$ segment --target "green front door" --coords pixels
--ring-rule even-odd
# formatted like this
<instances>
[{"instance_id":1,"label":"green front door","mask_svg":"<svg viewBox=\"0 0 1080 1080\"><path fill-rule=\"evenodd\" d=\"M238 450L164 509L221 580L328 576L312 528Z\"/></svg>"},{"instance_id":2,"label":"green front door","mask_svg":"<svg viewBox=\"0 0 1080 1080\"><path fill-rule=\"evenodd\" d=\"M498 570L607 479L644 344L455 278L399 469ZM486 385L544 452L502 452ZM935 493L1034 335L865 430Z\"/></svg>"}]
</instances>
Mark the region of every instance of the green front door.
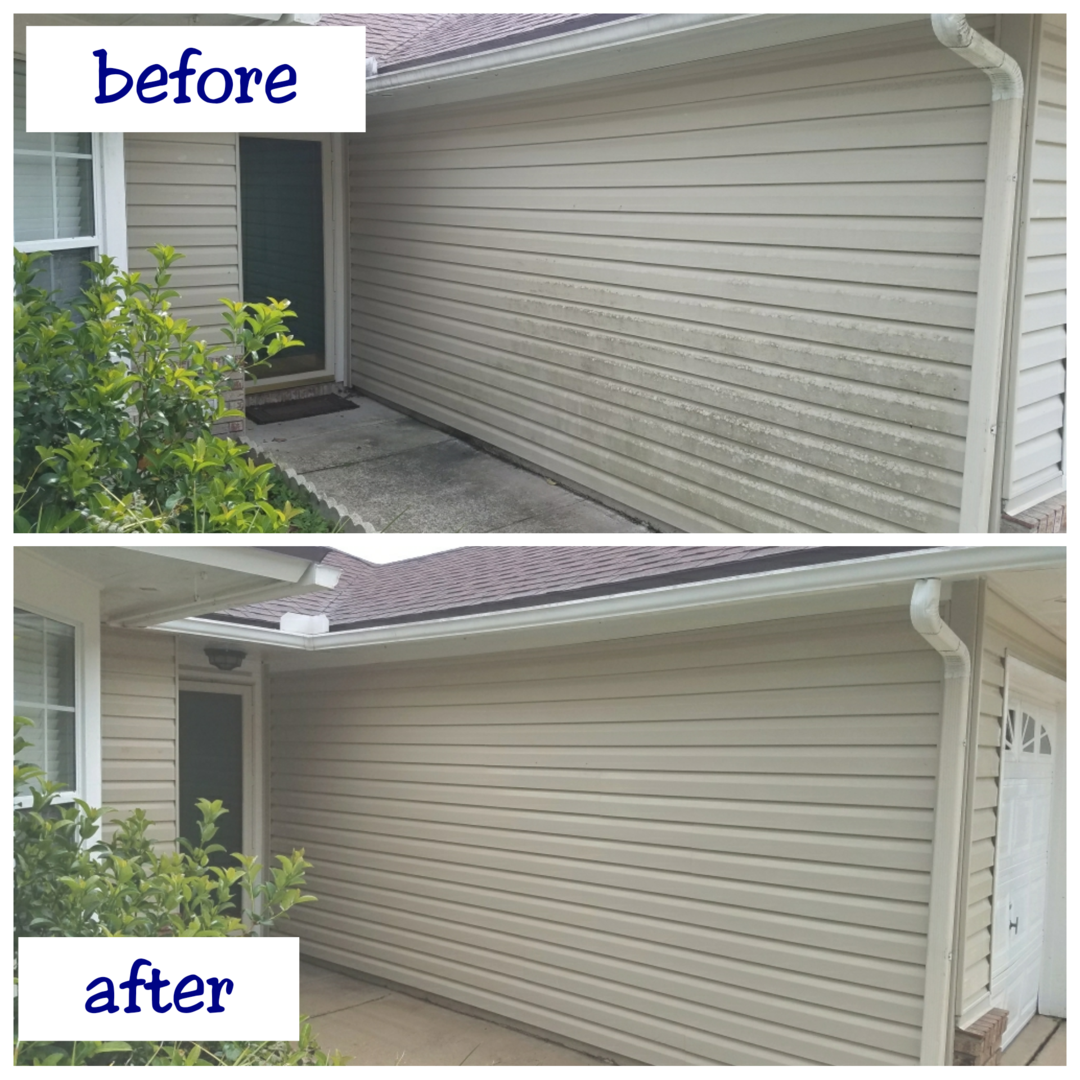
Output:
<instances>
[{"instance_id":1,"label":"green front door","mask_svg":"<svg viewBox=\"0 0 1080 1080\"><path fill-rule=\"evenodd\" d=\"M287 350L253 372L259 380L271 377L323 372L327 366L325 331L326 300L323 231L322 141L299 139L241 137L240 142L240 180L243 298L250 302L265 301L267 297L289 300L298 317L288 321L290 333L305 344Z\"/></svg>"}]
</instances>

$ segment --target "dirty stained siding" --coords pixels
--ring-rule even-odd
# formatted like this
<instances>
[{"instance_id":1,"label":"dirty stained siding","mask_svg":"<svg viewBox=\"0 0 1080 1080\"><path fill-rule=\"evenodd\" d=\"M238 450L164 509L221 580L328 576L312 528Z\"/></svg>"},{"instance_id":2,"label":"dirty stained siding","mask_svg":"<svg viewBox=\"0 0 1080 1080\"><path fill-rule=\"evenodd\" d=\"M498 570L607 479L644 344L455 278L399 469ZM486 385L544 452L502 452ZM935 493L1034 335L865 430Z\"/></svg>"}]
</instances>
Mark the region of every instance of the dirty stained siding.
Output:
<instances>
[{"instance_id":1,"label":"dirty stained siding","mask_svg":"<svg viewBox=\"0 0 1080 1080\"><path fill-rule=\"evenodd\" d=\"M952 530L957 528L988 131L989 81L936 42L926 24L850 35L497 102L369 118L369 132L350 141L354 384L364 390L479 438L670 527L693 530L865 531ZM994 35L993 17L973 20L980 31Z\"/></svg>"},{"instance_id":2,"label":"dirty stained siding","mask_svg":"<svg viewBox=\"0 0 1080 1080\"><path fill-rule=\"evenodd\" d=\"M102 702L102 803L116 812L107 817L125 817L139 807L153 823L147 834L163 846L170 846L177 836L177 688L175 640L171 635L142 633L103 627L101 637Z\"/></svg>"},{"instance_id":3,"label":"dirty stained siding","mask_svg":"<svg viewBox=\"0 0 1080 1080\"><path fill-rule=\"evenodd\" d=\"M127 134L124 139L129 259L130 268L146 273L156 265L145 249L157 244L170 245L185 256L174 265L170 286L181 292L173 310L207 332L197 335L213 343L222 342L220 298L240 299L240 234L237 135L230 133L166 133L158 134Z\"/></svg>"},{"instance_id":4,"label":"dirty stained siding","mask_svg":"<svg viewBox=\"0 0 1080 1080\"><path fill-rule=\"evenodd\" d=\"M287 932L300 934L302 954L435 993L643 1062L911 1064L919 1055L941 686L941 661L911 629L906 611L886 610L492 657L286 673L272 685L271 851L303 847L315 865L308 882L319 902L296 911Z\"/></svg>"},{"instance_id":5,"label":"dirty stained siding","mask_svg":"<svg viewBox=\"0 0 1080 1080\"><path fill-rule=\"evenodd\" d=\"M1037 73L1029 81L1028 93L1034 97L1026 206L1025 248L1021 251L1022 297L1020 301L1018 369L1012 457L1006 492L1006 511L1015 513L1064 490L1066 354L1066 24L1064 15L1037 15L1036 25L1041 27L1037 49Z\"/></svg>"},{"instance_id":6,"label":"dirty stained siding","mask_svg":"<svg viewBox=\"0 0 1080 1080\"><path fill-rule=\"evenodd\" d=\"M986 587L981 642L981 685L979 691L979 718L964 930L961 963L963 974L957 1013L979 1012L981 1002L989 1009L993 877L1000 768L1001 725L1004 711L1006 653L1059 677L1065 677L1065 644L990 587Z\"/></svg>"}]
</instances>

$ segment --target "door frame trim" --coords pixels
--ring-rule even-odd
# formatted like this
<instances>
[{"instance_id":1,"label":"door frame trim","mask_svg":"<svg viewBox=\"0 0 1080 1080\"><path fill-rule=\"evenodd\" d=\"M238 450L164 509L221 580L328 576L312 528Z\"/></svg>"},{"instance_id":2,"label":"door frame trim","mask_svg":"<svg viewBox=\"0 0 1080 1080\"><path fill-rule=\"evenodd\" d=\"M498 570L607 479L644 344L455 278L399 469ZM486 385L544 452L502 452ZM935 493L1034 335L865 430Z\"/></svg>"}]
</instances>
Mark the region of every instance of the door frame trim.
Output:
<instances>
[{"instance_id":1,"label":"door frame trim","mask_svg":"<svg viewBox=\"0 0 1080 1080\"><path fill-rule=\"evenodd\" d=\"M236 134L235 155L237 166L237 241L240 297L244 298L240 145L240 138L267 138L318 141L322 148L322 189L326 364L320 372L309 372L277 377L269 376L258 377L257 388L284 388L297 383L304 384L319 376L331 375L336 382L346 383L348 375L348 353L347 320L349 305L346 283L347 271L347 230L345 226L346 155L343 135L336 133L241 132Z\"/></svg>"},{"instance_id":2,"label":"door frame trim","mask_svg":"<svg viewBox=\"0 0 1080 1080\"><path fill-rule=\"evenodd\" d=\"M242 707L242 827L242 846L245 854L254 854L259 862L263 862L264 824L261 808L263 795L263 744L260 718L254 706L254 687L248 682L237 682L208 676L204 678L187 675L180 679L177 692L204 692L236 695L241 697ZM181 821L179 764L180 720L178 707L177 720L177 823Z\"/></svg>"}]
</instances>

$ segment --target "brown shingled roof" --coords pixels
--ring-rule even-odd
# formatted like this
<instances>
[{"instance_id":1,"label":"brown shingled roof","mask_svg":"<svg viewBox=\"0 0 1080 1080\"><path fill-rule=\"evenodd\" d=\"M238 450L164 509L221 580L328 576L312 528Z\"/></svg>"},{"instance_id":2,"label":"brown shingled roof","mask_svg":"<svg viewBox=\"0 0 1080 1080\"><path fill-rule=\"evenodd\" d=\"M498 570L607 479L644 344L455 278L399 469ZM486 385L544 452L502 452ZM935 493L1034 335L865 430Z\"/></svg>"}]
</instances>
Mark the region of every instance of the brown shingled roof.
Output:
<instances>
[{"instance_id":1,"label":"brown shingled roof","mask_svg":"<svg viewBox=\"0 0 1080 1080\"><path fill-rule=\"evenodd\" d=\"M332 631L499 610L741 575L746 573L840 561L909 549L818 547L691 547L658 545L637 547L467 547L384 565L373 564L333 549L320 561L343 571L335 590L230 609L209 617L223 621L276 628L285 612L327 616Z\"/></svg>"},{"instance_id":2,"label":"brown shingled roof","mask_svg":"<svg viewBox=\"0 0 1080 1080\"><path fill-rule=\"evenodd\" d=\"M476 53L634 16L609 14L528 14L323 14L319 25L364 25L367 30L367 55L377 59L380 71L392 70Z\"/></svg>"}]
</instances>

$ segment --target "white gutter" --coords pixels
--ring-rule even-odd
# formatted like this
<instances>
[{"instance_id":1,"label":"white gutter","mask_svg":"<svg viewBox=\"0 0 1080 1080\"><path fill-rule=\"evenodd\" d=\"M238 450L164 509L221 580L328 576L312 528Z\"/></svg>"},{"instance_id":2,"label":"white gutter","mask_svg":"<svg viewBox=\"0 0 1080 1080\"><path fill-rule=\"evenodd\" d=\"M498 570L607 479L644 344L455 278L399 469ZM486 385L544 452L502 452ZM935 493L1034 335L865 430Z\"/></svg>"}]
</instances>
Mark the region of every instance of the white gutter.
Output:
<instances>
[{"instance_id":1,"label":"white gutter","mask_svg":"<svg viewBox=\"0 0 1080 1080\"><path fill-rule=\"evenodd\" d=\"M959 526L961 532L999 531L1000 508L992 506L999 401L1006 343L1007 309L1023 121L1024 81L1019 66L1012 57L971 28L962 14L933 14L931 23L938 40L967 62L984 71L991 83L990 129L972 360L971 384Z\"/></svg>"},{"instance_id":2,"label":"white gutter","mask_svg":"<svg viewBox=\"0 0 1080 1080\"><path fill-rule=\"evenodd\" d=\"M757 18L751 15L693 14L663 14L616 21L467 56L436 62L378 75L366 85L369 94L488 72L495 68L505 68L612 47L690 29Z\"/></svg>"},{"instance_id":3,"label":"white gutter","mask_svg":"<svg viewBox=\"0 0 1080 1080\"><path fill-rule=\"evenodd\" d=\"M917 581L911 597L910 612L912 625L943 658L945 671L937 778L937 793L932 846L931 880L920 1065L951 1065L947 1058L951 1037L951 1003L950 998L960 857L971 667L969 650L940 616L941 582L938 578Z\"/></svg>"},{"instance_id":4,"label":"white gutter","mask_svg":"<svg viewBox=\"0 0 1080 1080\"><path fill-rule=\"evenodd\" d=\"M399 646L464 639L500 642L506 648L515 648L506 635L516 632L599 624L613 636L663 632L662 618L703 613L785 597L800 598L876 586L903 585L921 577L964 578L1001 570L1054 568L1064 565L1064 551L1060 548L1027 545L1021 548L989 547L933 549L745 575L737 577L507 610L319 634L288 633L278 630L197 618L159 624L154 628L171 632L317 652L354 648L370 648L388 660L387 651Z\"/></svg>"}]
</instances>

